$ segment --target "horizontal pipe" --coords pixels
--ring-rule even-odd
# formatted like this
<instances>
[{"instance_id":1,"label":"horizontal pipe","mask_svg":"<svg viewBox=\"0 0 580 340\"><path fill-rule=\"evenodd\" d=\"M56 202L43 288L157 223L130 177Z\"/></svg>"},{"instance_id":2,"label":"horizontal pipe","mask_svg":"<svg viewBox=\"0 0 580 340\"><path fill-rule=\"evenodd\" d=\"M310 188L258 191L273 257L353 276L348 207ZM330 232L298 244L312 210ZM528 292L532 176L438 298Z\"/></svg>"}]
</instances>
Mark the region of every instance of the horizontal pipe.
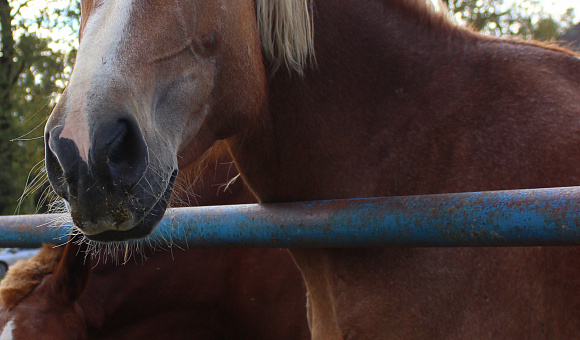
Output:
<instances>
[{"instance_id":1,"label":"horizontal pipe","mask_svg":"<svg viewBox=\"0 0 580 340\"><path fill-rule=\"evenodd\" d=\"M152 239L162 243L170 243L186 247L364 247L387 246L521 246L544 245L580 245L580 187L537 189L379 198L369 198L285 203L218 206L170 209L152 235ZM65 242L71 224L65 224L59 229L52 220L62 220L63 215L0 216L0 228L5 230L0 236L0 247L34 247L44 242Z\"/></svg>"}]
</instances>

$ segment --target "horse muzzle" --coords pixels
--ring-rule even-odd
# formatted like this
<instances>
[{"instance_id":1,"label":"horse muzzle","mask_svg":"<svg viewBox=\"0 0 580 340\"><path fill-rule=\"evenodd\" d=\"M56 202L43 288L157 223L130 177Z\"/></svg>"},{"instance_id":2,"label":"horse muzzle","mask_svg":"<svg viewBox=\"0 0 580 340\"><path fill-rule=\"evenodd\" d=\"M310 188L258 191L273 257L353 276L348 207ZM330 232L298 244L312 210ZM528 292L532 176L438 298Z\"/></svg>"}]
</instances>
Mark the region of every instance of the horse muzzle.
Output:
<instances>
[{"instance_id":1,"label":"horse muzzle","mask_svg":"<svg viewBox=\"0 0 580 340\"><path fill-rule=\"evenodd\" d=\"M161 172L159 166L151 165L147 145L138 124L133 117L121 115L102 123L94 123L88 133L90 142L87 153L83 155L79 149L85 149L67 133L67 137L62 137L64 124L48 127L45 138L46 156L46 167L49 179L57 194L67 200L70 206L72 219L78 228L90 239L103 242L114 241L122 241L144 237L151 233L162 217L170 197L177 170ZM170 172L165 176L160 174Z\"/></svg>"}]
</instances>

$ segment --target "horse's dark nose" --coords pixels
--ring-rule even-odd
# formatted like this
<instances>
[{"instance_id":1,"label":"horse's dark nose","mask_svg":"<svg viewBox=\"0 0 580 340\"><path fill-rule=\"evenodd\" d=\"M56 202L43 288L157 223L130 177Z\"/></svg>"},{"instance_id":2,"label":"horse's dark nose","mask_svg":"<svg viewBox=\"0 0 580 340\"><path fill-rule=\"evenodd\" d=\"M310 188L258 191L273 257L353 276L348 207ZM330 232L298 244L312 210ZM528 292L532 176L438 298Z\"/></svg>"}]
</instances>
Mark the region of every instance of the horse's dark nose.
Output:
<instances>
[{"instance_id":1,"label":"horse's dark nose","mask_svg":"<svg viewBox=\"0 0 580 340\"><path fill-rule=\"evenodd\" d=\"M128 188L135 186L141 178L147 167L147 149L142 135L136 123L130 120L119 120L112 122L103 124L97 128L93 135L91 146L89 153L89 170L114 186Z\"/></svg>"},{"instance_id":2,"label":"horse's dark nose","mask_svg":"<svg viewBox=\"0 0 580 340\"><path fill-rule=\"evenodd\" d=\"M88 156L82 157L76 141L59 136L63 130L63 126L57 126L47 133L46 140L46 165L49 178L55 188L56 192L71 203L71 199L79 199L79 202L88 202L93 205L97 199L104 199L110 202L117 192L125 193L131 190L141 179L147 168L147 148L141 132L136 122L130 119L118 119L95 125L89 133L90 139L90 147L88 151Z\"/></svg>"}]
</instances>

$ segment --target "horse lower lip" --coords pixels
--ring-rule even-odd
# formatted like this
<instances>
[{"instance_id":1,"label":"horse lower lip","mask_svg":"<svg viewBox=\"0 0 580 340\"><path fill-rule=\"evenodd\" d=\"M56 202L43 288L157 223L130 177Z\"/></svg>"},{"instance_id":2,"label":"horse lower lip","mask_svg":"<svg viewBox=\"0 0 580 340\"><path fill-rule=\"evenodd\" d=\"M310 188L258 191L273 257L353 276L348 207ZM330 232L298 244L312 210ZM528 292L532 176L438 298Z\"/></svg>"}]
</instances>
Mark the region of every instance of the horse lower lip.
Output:
<instances>
[{"instance_id":1,"label":"horse lower lip","mask_svg":"<svg viewBox=\"0 0 580 340\"><path fill-rule=\"evenodd\" d=\"M162 218L166 203L163 203L166 201L158 201L155 205L149 212L137 225L130 229L124 230L110 230L91 235L84 235L91 240L101 242L118 242L127 241L135 239L143 238L151 234ZM160 211L162 212L159 214L154 213Z\"/></svg>"},{"instance_id":2,"label":"horse lower lip","mask_svg":"<svg viewBox=\"0 0 580 340\"><path fill-rule=\"evenodd\" d=\"M122 242L146 237L153 232L153 231L159 223L164 215L165 210L170 197L175 179L177 176L177 169L172 174L172 175L163 195L161 199L156 202L145 214L134 227L124 230L110 230L95 234L84 234L88 239L99 242Z\"/></svg>"},{"instance_id":3,"label":"horse lower lip","mask_svg":"<svg viewBox=\"0 0 580 340\"><path fill-rule=\"evenodd\" d=\"M129 230L125 231L106 231L98 234L88 235L84 235L90 240L104 243L109 242L121 242L136 239L142 238L147 236L154 230L154 226L139 225Z\"/></svg>"},{"instance_id":4,"label":"horse lower lip","mask_svg":"<svg viewBox=\"0 0 580 340\"><path fill-rule=\"evenodd\" d=\"M130 229L121 231L119 230L110 230L91 235L87 235L85 236L91 240L101 242L119 242L142 238L147 236L152 233L163 217L166 203L163 201L158 201L150 211L137 225ZM158 215L154 212L158 212L161 211Z\"/></svg>"}]
</instances>

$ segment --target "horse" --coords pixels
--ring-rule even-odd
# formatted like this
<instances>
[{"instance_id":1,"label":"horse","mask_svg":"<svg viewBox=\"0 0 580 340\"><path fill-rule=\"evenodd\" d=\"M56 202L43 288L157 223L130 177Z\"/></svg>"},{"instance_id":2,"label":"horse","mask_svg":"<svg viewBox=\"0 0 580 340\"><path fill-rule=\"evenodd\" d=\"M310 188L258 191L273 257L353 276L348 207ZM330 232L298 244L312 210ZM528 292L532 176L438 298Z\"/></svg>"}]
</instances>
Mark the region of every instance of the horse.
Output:
<instances>
[{"instance_id":1,"label":"horse","mask_svg":"<svg viewBox=\"0 0 580 340\"><path fill-rule=\"evenodd\" d=\"M580 184L580 98L580 55L563 47L536 42L484 36L454 23L440 6L421 0L301 0L97 1L83 0L79 50L72 77L45 128L47 172L54 188L72 207L72 219L88 238L102 242L121 241L149 235L163 214L165 198L179 169L195 164L220 147L228 149L243 179L261 203L565 186ZM477 248L378 248L360 249L289 248L301 272L309 294L307 313L313 339L450 338L572 338L580 335L580 275L580 247Z\"/></svg>"},{"instance_id":2,"label":"horse","mask_svg":"<svg viewBox=\"0 0 580 340\"><path fill-rule=\"evenodd\" d=\"M310 335L304 313L305 291L300 275L289 255L282 249L200 249L165 251L148 250L146 254L150 259L144 263L130 261L121 267L111 261L94 264L89 257L85 262L86 243L69 242L65 248L46 244L37 256L10 269L0 288L0 294L3 303L0 308L1 339L161 339L306 339Z\"/></svg>"},{"instance_id":3,"label":"horse","mask_svg":"<svg viewBox=\"0 0 580 340\"><path fill-rule=\"evenodd\" d=\"M306 339L310 335L304 310L306 303L306 291L299 272L288 253L279 249L174 249L162 251L144 247L140 254L147 261L127 260L121 267L113 260L126 256L124 249L115 250L112 259L97 257L92 261L88 251L92 245L83 241L81 235L74 235L64 248L46 244L36 257L11 267L6 277L0 284L0 339L157 339L161 338L182 339ZM193 168L181 172L177 181L179 190L174 191L170 206L185 206L251 203L256 200L241 181L231 181L238 173L228 157L224 155L208 164L214 166L197 181ZM222 183L230 184L225 188Z\"/></svg>"}]
</instances>

